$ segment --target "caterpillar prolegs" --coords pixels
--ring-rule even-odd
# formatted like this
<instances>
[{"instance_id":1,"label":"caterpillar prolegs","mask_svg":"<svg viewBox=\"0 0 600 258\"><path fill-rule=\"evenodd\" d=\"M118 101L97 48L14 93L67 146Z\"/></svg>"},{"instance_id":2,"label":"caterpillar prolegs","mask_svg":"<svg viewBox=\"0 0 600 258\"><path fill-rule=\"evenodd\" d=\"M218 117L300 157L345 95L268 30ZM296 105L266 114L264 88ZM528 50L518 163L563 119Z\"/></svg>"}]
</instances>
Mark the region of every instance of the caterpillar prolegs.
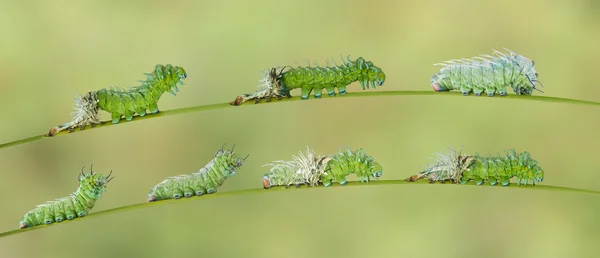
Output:
<instances>
[{"instance_id":1,"label":"caterpillar prolegs","mask_svg":"<svg viewBox=\"0 0 600 258\"><path fill-rule=\"evenodd\" d=\"M166 92L176 95L179 90L177 85L184 85L183 80L187 77L187 73L182 67L174 66L168 64L165 66L158 64L152 73L145 73L146 77L146 81L140 81L142 85L129 88L125 90L111 87L110 89L103 89L96 91L88 91L85 95L74 98L75 106L75 111L70 122L51 128L46 136L52 136L63 130L68 130L71 132L78 127L81 131L87 126L93 127L101 123L99 117L98 110L103 110L111 113L112 123L118 123L123 116L128 121L132 120L135 113L141 116L145 116L149 110L152 114L159 112L157 103L162 95Z\"/></svg>"},{"instance_id":2,"label":"caterpillar prolegs","mask_svg":"<svg viewBox=\"0 0 600 258\"><path fill-rule=\"evenodd\" d=\"M355 151L348 149L345 151L340 151L334 155L329 156L316 154L314 151L307 147L306 154L299 152L299 156L293 156L293 160L289 161L276 161L271 164L267 164L264 166L271 166L270 171L262 176L263 187L266 189L276 186L283 186L287 188L292 185L298 187L302 185L313 186L321 184L325 186L331 186L333 182L337 182L342 185L347 184L346 177L351 174L356 174L361 182L368 182L381 177L383 171L381 165L374 161L373 157L367 155L362 148Z\"/></svg>"},{"instance_id":3,"label":"caterpillar prolegs","mask_svg":"<svg viewBox=\"0 0 600 258\"><path fill-rule=\"evenodd\" d=\"M46 224L51 224L55 222L60 222L86 216L93 207L98 199L100 199L108 183L115 177L111 177L112 171L106 176L93 172L90 166L90 174L84 174L83 167L79 179L79 186L77 190L69 196L45 203L37 206L33 209L25 214L23 218L19 222L19 228L21 229Z\"/></svg>"},{"instance_id":4,"label":"caterpillar prolegs","mask_svg":"<svg viewBox=\"0 0 600 258\"><path fill-rule=\"evenodd\" d=\"M507 93L506 88L510 86L517 95L532 95L534 90L542 92L536 85L537 82L543 87L542 83L538 79L538 74L534 67L534 61L517 53L505 49L510 53L503 53L494 49L492 55L482 55L474 57L470 59L465 58L446 61L442 63L434 64L443 66L440 71L431 77L431 86L434 90L439 92L443 91L460 90L465 97L471 92L476 96L480 96L484 91L490 98L496 93L504 97Z\"/></svg>"},{"instance_id":5,"label":"caterpillar prolegs","mask_svg":"<svg viewBox=\"0 0 600 258\"><path fill-rule=\"evenodd\" d=\"M234 144L231 150L224 150L223 147L216 152L215 156L206 166L202 168L196 173L176 176L168 178L152 188L147 197L149 202L151 202L168 199L179 199L183 197L189 198L195 195L200 196L206 194L211 194L217 192L217 188L221 186L227 178L235 175L247 157L243 158L238 156L233 152Z\"/></svg>"},{"instance_id":6,"label":"caterpillar prolegs","mask_svg":"<svg viewBox=\"0 0 600 258\"><path fill-rule=\"evenodd\" d=\"M434 164L430 164L427 169L404 180L412 182L422 179L428 179L430 183L450 181L459 184L464 184L471 180L475 181L477 185L481 185L486 182L492 185L496 185L509 186L512 178L516 178L517 185L525 185L529 184L533 185L544 180L544 170L538 165L537 161L531 158L531 154L526 151L518 153L513 149L506 151L505 155L487 156L483 156L478 154L472 155L457 153L451 147L449 152L445 154L438 153Z\"/></svg>"},{"instance_id":7,"label":"caterpillar prolegs","mask_svg":"<svg viewBox=\"0 0 600 258\"><path fill-rule=\"evenodd\" d=\"M253 100L257 103L264 98L268 103L273 98L279 100L285 97L291 98L290 91L297 88L301 88L301 99L305 100L309 98L309 93L314 92L314 98L321 98L324 88L329 96L336 96L335 89L336 87L340 95L346 95L346 86L356 81L359 81L362 89L369 88L369 83L373 89L384 84L386 76L382 69L376 66L371 62L359 57L354 61L351 60L349 55L346 62L342 57L342 65L338 66L335 62L333 66L329 66L329 60L327 60L327 66L321 68L315 61L315 66L311 67L309 62L306 67L299 66L294 68L286 66L277 71L278 68L273 68L267 71L263 71L258 89L255 93L239 95L233 102L230 102L231 105L240 105L245 101ZM286 72L284 68L289 68Z\"/></svg>"}]
</instances>

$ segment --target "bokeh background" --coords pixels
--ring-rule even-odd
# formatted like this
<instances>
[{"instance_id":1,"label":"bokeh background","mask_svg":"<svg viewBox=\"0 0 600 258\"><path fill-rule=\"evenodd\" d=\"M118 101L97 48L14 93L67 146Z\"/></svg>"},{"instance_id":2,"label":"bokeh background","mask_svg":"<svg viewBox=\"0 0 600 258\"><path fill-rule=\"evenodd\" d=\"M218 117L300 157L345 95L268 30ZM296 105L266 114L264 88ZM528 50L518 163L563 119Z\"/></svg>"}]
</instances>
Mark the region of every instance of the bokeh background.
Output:
<instances>
[{"instance_id":1,"label":"bokeh background","mask_svg":"<svg viewBox=\"0 0 600 258\"><path fill-rule=\"evenodd\" d=\"M439 68L431 65L452 58L470 57L506 47L533 59L545 87L542 95L600 101L597 72L600 55L600 4L597 0L413 1L271 1L5 1L0 1L0 139L2 143L45 133L50 127L69 120L75 95L110 86L132 87L159 63L183 66L189 75L178 96L164 95L158 106L164 110L232 101L239 94L255 91L260 70L310 59L325 65L325 59L349 54L371 60L388 74L384 87L373 90L429 90L429 79ZM95 171L106 173L111 169L115 178L92 212L143 202L150 188L168 176L195 172L208 161L223 143L236 143L237 152L251 155L239 173L224 184L220 191L260 188L260 176L267 171L261 166L274 160L287 159L308 145L324 155L345 147L362 147L385 167L383 179L402 179L419 171L430 161L429 156L450 146L470 152L495 153L511 148L530 151L546 170L545 184L600 190L598 157L599 108L590 106L469 97L400 96L376 98L338 98L247 106L164 117L41 140L0 150L0 232L16 229L20 217L36 205L74 192L80 168L94 163ZM595 195L513 189L426 185L389 186L316 189L200 200L130 211L56 226L0 239L0 257L363 257L598 257L600 200ZM361 90L357 82L347 88L351 92Z\"/></svg>"}]
</instances>

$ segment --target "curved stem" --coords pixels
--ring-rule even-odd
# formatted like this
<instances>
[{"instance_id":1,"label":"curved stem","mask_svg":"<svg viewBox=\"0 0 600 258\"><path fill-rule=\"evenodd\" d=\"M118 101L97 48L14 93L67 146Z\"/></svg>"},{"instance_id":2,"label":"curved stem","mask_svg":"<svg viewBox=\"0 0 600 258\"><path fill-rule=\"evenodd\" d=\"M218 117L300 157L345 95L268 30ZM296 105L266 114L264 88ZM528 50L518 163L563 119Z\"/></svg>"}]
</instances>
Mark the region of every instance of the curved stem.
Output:
<instances>
[{"instance_id":1,"label":"curved stem","mask_svg":"<svg viewBox=\"0 0 600 258\"><path fill-rule=\"evenodd\" d=\"M343 96L339 96L330 97L325 94L322 99L333 98L371 97L386 96L423 96L427 95L444 96L463 97L460 92L446 92L424 91L366 91L364 92L353 92ZM196 106L165 111L161 111L156 114L149 114L142 117L137 115L130 121L121 120L118 124L126 124L132 122L172 115L183 114L217 109L232 108L238 108L227 103L221 103L215 104ZM492 98L484 96L478 97L492 100L501 99L509 99L526 100L559 103L567 103L579 105L585 105L600 106L600 102L589 101L555 97L537 96L508 95L506 96L497 96ZM25 143L45 138L52 138L44 134L31 137L6 143L0 145L0 149ZM262 101L261 104L266 104L284 102L297 101L301 98L297 96L288 99L284 98L281 100L273 100L269 102ZM103 121L103 124L91 128L87 127L84 131L86 131L98 128L102 128L114 125L109 121ZM67 131L62 131L53 136L54 137L69 134ZM254 105L254 102L246 102L239 106L246 105L244 106ZM318 99L311 99L308 101L321 101ZM82 131L76 128L73 133ZM473 95L469 97L475 98Z\"/></svg>"},{"instance_id":2,"label":"curved stem","mask_svg":"<svg viewBox=\"0 0 600 258\"><path fill-rule=\"evenodd\" d=\"M328 188L362 186L395 185L419 185L433 187L445 186L448 187L459 187L463 186L449 183L443 184L428 184L428 180L423 180L415 182L407 182L403 180L377 180L367 183L363 183L356 181L349 181L346 185L342 186L338 184L334 184L329 187L325 187L321 185L313 187L302 186L297 188L293 187L288 188L282 187L273 187L269 189L258 188L225 192L221 192L188 198L184 198L176 200L172 199L154 202L146 202L110 209L92 213L84 217L52 224L39 226L23 229L17 229L10 231L0 233L0 238L39 229L50 227L59 224L63 224L87 219L125 211L141 209L160 205L181 203L191 201L202 200L212 198L216 198L249 194L266 193L270 193L280 191L285 191L302 190L314 188ZM513 184L506 186L493 186L486 184L478 187L490 187L516 189L517 188L536 190L556 191L567 192L595 194L600 195L600 191L581 189L547 185L535 185L520 186ZM464 185L477 186L472 181ZM15 226L18 224L16 220Z\"/></svg>"}]
</instances>

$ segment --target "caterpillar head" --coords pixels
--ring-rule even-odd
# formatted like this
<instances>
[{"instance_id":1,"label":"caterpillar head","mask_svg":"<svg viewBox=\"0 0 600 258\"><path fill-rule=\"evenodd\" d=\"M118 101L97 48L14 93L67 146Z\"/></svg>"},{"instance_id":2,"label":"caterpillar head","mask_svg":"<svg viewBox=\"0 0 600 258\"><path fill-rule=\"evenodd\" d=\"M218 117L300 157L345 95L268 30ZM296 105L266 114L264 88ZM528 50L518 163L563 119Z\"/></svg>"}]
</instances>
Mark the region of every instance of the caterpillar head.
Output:
<instances>
[{"instance_id":1,"label":"caterpillar head","mask_svg":"<svg viewBox=\"0 0 600 258\"><path fill-rule=\"evenodd\" d=\"M374 162L370 170L371 173L373 177L377 179L381 177L382 175L383 170L381 165L379 163L375 162Z\"/></svg>"},{"instance_id":2,"label":"caterpillar head","mask_svg":"<svg viewBox=\"0 0 600 258\"><path fill-rule=\"evenodd\" d=\"M535 181L540 182L542 182L544 178L544 170L540 167L536 165L533 169Z\"/></svg>"},{"instance_id":3,"label":"caterpillar head","mask_svg":"<svg viewBox=\"0 0 600 258\"><path fill-rule=\"evenodd\" d=\"M450 180L458 183L464 171L474 164L475 158L472 156L456 152L453 148L449 147L449 151L445 153L435 153L436 157L432 158L435 163L429 164L426 169L417 174L405 179L408 182L414 182L420 179L426 178L430 180L430 182L437 181L443 181Z\"/></svg>"},{"instance_id":4,"label":"caterpillar head","mask_svg":"<svg viewBox=\"0 0 600 258\"><path fill-rule=\"evenodd\" d=\"M225 158L225 162L227 167L231 168L232 169L227 169L228 174L225 176L229 177L232 176L236 173L238 168L242 166L244 161L246 160L249 155L243 158L239 156L235 155L233 150L235 146L235 144L234 143L231 150L225 150L223 149L225 145L223 145L221 149L217 151L215 155L215 159L220 158L218 157L223 156Z\"/></svg>"},{"instance_id":5,"label":"caterpillar head","mask_svg":"<svg viewBox=\"0 0 600 258\"><path fill-rule=\"evenodd\" d=\"M92 199L99 199L102 194L105 190L107 185L114 177L111 178L112 170L107 177L102 174L92 172L92 167L91 165L89 174L85 174L83 171L84 167L82 168L81 173L79 177L80 186L78 191L82 191L82 193Z\"/></svg>"},{"instance_id":6,"label":"caterpillar head","mask_svg":"<svg viewBox=\"0 0 600 258\"><path fill-rule=\"evenodd\" d=\"M536 87L536 83L539 83L542 88L543 84L538 80L538 74L534 68L535 62L528 58L505 48L510 54L508 55L504 55L504 57L511 60L516 63L520 73L524 75L523 79L517 82L517 85L513 86L514 92L518 95L532 95L533 91L536 90L543 93L543 91ZM499 53L499 51L494 50L494 51Z\"/></svg>"},{"instance_id":7,"label":"caterpillar head","mask_svg":"<svg viewBox=\"0 0 600 258\"><path fill-rule=\"evenodd\" d=\"M367 84L367 88L370 81L372 87L381 86L385 83L386 76L382 69L376 66L370 61L366 61L361 57L359 57L356 62L359 69L360 70L366 71L366 73L367 77L365 82L363 83Z\"/></svg>"},{"instance_id":8,"label":"caterpillar head","mask_svg":"<svg viewBox=\"0 0 600 258\"><path fill-rule=\"evenodd\" d=\"M370 66L372 67L369 67L368 75L368 79L371 83L371 84L374 88L376 84L378 87L383 85L386 79L386 75L385 74L381 68L374 66Z\"/></svg>"},{"instance_id":9,"label":"caterpillar head","mask_svg":"<svg viewBox=\"0 0 600 258\"><path fill-rule=\"evenodd\" d=\"M183 67L173 66L170 64L168 64L164 66L158 63L155 67L154 75L155 74L160 78L162 79L166 76L170 78L175 79L182 80L187 78L187 74ZM152 74L146 74L147 78L152 78Z\"/></svg>"},{"instance_id":10,"label":"caterpillar head","mask_svg":"<svg viewBox=\"0 0 600 258\"><path fill-rule=\"evenodd\" d=\"M532 159L529 159L526 165L527 168L530 169L531 173L531 177L530 178L532 183L538 182L542 182L544 178L544 170L536 163L538 162ZM524 152L528 154L526 155L529 156L529 152Z\"/></svg>"},{"instance_id":11,"label":"caterpillar head","mask_svg":"<svg viewBox=\"0 0 600 258\"><path fill-rule=\"evenodd\" d=\"M174 69L175 73L180 80L186 79L187 78L187 74L185 70L184 69L184 68L176 66L175 68L174 66Z\"/></svg>"}]
</instances>

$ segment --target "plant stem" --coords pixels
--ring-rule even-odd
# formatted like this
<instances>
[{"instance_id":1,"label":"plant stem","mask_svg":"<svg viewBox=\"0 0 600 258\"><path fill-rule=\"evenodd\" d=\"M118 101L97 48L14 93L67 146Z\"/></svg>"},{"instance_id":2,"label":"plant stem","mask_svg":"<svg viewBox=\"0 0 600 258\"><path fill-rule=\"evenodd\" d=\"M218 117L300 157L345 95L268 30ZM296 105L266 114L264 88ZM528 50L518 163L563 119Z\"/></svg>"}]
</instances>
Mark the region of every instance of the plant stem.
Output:
<instances>
[{"instance_id":1,"label":"plant stem","mask_svg":"<svg viewBox=\"0 0 600 258\"><path fill-rule=\"evenodd\" d=\"M235 196L248 194L267 193L282 191L287 191L311 189L316 188L333 188L357 186L400 185L419 185L433 187L445 186L448 187L459 187L463 186L449 183L443 184L428 184L428 180L423 180L415 182L407 182L403 180L377 180L367 183L363 183L356 181L350 181L344 186L338 184L334 184L329 187L325 187L321 185L313 187L302 186L297 188L293 187L287 188L278 186L267 189L259 188L224 192L220 192L187 198L183 198L176 200L172 199L154 202L146 202L105 210L90 214L84 217L72 220L68 220L58 223L53 223L48 225L44 225L23 229L18 229L0 233L0 238L39 229L50 227L59 224L63 224L75 221L79 221L90 218L94 218L105 215L126 211L141 209L149 207L170 204L183 203L183 202L200 200L230 196ZM508 186L493 186L486 184L477 187L490 187L516 189L519 188L524 189L583 193L600 195L600 191L573 188L557 186L543 185L535 185L519 186L514 183ZM475 182L470 182L464 185L476 186ZM17 225L17 219L14 224Z\"/></svg>"},{"instance_id":2,"label":"plant stem","mask_svg":"<svg viewBox=\"0 0 600 258\"><path fill-rule=\"evenodd\" d=\"M330 97L327 95L323 95L323 99L332 98L373 97L388 96L425 96L429 95L438 96L444 96L463 97L460 92L446 92L424 91L366 91L364 92L353 92L343 96L339 96ZM121 120L118 124L125 124L136 121L166 116L211 110L229 108L238 108L227 103L215 104L196 106L165 111L161 111L156 114L148 114L142 117L137 115L131 121ZM580 105L585 105L600 106L600 102L589 101L545 96L530 96L508 95L506 96L497 96L492 98L483 96L479 97L492 100L503 99L509 99L526 100L546 102L557 103L566 103ZM2 144L0 144L0 149L25 143L45 138L52 138L58 136L70 134L68 131L62 131L51 137L45 135L39 135ZM288 99L284 98L281 100L273 100L269 102L262 101L261 104L266 104L284 102L297 101L301 98L297 96ZM116 125L109 121L103 121L103 123L92 128L88 127L83 131ZM246 102L241 105L254 105L253 102ZM82 131L76 128L73 133ZM308 101L320 101L317 99L311 99ZM474 96L468 96L474 98Z\"/></svg>"}]
</instances>

